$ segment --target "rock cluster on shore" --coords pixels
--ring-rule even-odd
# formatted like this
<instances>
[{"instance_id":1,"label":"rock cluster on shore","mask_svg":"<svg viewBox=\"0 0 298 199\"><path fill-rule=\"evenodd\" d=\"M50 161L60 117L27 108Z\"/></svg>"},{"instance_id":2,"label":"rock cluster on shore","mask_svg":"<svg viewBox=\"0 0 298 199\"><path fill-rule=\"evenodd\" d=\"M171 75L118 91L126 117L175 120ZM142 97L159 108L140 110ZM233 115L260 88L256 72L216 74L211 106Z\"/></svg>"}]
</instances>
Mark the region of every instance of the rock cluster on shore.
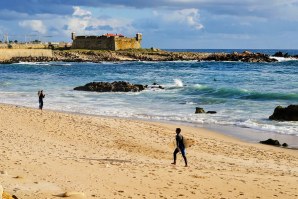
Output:
<instances>
[{"instance_id":1,"label":"rock cluster on shore","mask_svg":"<svg viewBox=\"0 0 298 199\"><path fill-rule=\"evenodd\" d=\"M47 62L52 61L75 62L93 62L95 63L103 61L171 61L186 60L209 61L231 61L254 62L274 62L278 60L268 57L270 56L265 54L259 53L254 53L247 51L240 53L235 52L230 54L228 53L213 53L191 52L172 52L160 50L144 49L139 50L129 50L117 51L95 50L53 50L53 57L15 57L9 60L2 61L1 63L31 62Z\"/></svg>"},{"instance_id":2,"label":"rock cluster on shore","mask_svg":"<svg viewBox=\"0 0 298 199\"><path fill-rule=\"evenodd\" d=\"M262 144L270 145L274 146L278 146L279 148L279 146L288 147L288 144L287 143L283 143L282 146L278 140L274 140L270 138L269 139L262 141L259 142Z\"/></svg>"}]
</instances>

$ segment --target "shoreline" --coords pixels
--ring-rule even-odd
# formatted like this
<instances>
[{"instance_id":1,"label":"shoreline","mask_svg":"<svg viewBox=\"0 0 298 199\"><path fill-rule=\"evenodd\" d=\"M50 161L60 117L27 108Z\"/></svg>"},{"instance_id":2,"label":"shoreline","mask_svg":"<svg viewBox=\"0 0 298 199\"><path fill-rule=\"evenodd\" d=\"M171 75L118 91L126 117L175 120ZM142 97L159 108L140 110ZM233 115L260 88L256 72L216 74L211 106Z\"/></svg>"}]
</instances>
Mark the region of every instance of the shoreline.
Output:
<instances>
[{"instance_id":1,"label":"shoreline","mask_svg":"<svg viewBox=\"0 0 298 199\"><path fill-rule=\"evenodd\" d=\"M174 146L175 129L177 125L128 119L99 117L46 110L41 110L14 105L0 104L0 130L3 138L0 142L2 153L0 164L0 182L6 192L13 194L22 199L32 199L47 198L58 199L65 193L78 193L71 196L76 199L92 198L195 198L237 198L241 197L252 198L270 198L274 197L292 199L297 198L296 188L298 173L298 151L258 144L249 143L202 128L179 125L182 129L182 135L194 144L187 151L187 157L189 161L189 167L185 168L180 154L176 166L171 165Z\"/></svg>"},{"instance_id":2,"label":"shoreline","mask_svg":"<svg viewBox=\"0 0 298 199\"><path fill-rule=\"evenodd\" d=\"M159 123L163 123L173 125L180 125L192 127L197 128L201 128L212 131L213 132L234 139L247 143L265 145L258 142L263 141L269 139L269 138L280 141L281 144L286 143L290 146L286 147L276 147L279 148L290 149L294 150L298 150L298 136L294 135L281 134L259 130L243 127L223 125L206 124L196 124L184 122L171 121L157 120L149 120L136 118L135 120L147 121L150 122L150 121ZM135 119L133 118L128 118L133 120ZM277 146L273 146L271 147L275 147Z\"/></svg>"},{"instance_id":3,"label":"shoreline","mask_svg":"<svg viewBox=\"0 0 298 199\"><path fill-rule=\"evenodd\" d=\"M298 136L294 135L281 134L259 130L249 128L245 128L234 126L224 126L216 125L214 126L208 125L204 127L212 131L214 131L230 136L235 137L245 142L252 143L256 143L262 145L264 145L258 142L266 140L270 138L276 140L278 140L281 144L286 143L288 144L288 147L279 147L282 148L296 150L298 150Z\"/></svg>"},{"instance_id":4,"label":"shoreline","mask_svg":"<svg viewBox=\"0 0 298 199\"><path fill-rule=\"evenodd\" d=\"M281 144L286 143L290 146L286 147L282 147L270 146L272 147L288 149L298 150L298 136L293 135L281 134L259 130L249 128L245 128L236 126L221 125L215 124L206 124L208 125L200 124L196 124L192 123L175 121L163 120L145 119L129 117L122 117L102 115L90 114L78 112L73 112L60 110L48 109L43 109L47 111L69 114L72 114L82 116L86 116L103 118L112 119L122 119L126 120L139 121L156 123L160 123L168 125L179 125L192 127L197 128L202 128L224 136L230 137L234 139L248 143L264 145L259 143L261 141L269 139L269 138L280 141ZM36 108L19 105L12 104L0 103L0 105L17 106L15 107L29 108L34 110Z\"/></svg>"}]
</instances>

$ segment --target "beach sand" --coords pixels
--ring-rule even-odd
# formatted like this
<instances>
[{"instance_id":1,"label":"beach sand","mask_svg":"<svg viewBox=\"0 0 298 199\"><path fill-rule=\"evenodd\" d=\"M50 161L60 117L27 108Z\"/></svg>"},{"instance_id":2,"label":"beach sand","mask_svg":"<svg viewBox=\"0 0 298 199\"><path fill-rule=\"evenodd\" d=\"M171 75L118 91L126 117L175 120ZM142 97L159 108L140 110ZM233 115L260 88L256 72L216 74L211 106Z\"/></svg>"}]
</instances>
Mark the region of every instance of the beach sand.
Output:
<instances>
[{"instance_id":1,"label":"beach sand","mask_svg":"<svg viewBox=\"0 0 298 199\"><path fill-rule=\"evenodd\" d=\"M71 114L46 110L42 111L35 109L3 104L0 107L0 131L1 135L0 148L1 152L0 167L0 183L5 191L16 196L20 199L50 199L66 197L71 198L196 198L267 198L273 198L294 199L298 198L298 151L257 144L246 143L205 129L178 125L123 119ZM185 138L194 142L194 145L187 149L187 156L189 163L189 167L185 167L181 155L177 156L177 166L171 165L174 139L176 127L180 127Z\"/></svg>"}]
</instances>

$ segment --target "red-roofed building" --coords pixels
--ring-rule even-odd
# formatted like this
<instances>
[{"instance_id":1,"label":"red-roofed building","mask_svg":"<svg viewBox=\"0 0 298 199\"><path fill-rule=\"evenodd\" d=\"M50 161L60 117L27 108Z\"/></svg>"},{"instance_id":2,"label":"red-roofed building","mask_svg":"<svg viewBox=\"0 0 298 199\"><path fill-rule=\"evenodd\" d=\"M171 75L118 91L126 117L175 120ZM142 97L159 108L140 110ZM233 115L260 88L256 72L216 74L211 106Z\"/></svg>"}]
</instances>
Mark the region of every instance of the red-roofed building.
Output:
<instances>
[{"instance_id":1,"label":"red-roofed building","mask_svg":"<svg viewBox=\"0 0 298 199\"><path fill-rule=\"evenodd\" d=\"M107 37L115 36L124 37L124 35L120 34L107 33L102 36L109 36Z\"/></svg>"}]
</instances>

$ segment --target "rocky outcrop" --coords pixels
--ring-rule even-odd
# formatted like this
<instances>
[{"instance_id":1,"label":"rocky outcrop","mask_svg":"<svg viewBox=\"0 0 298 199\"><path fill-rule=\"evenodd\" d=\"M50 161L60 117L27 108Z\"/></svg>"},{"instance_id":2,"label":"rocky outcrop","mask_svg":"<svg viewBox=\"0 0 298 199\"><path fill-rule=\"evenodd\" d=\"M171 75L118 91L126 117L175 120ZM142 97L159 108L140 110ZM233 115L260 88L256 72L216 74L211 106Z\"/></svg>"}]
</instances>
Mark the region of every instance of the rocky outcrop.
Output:
<instances>
[{"instance_id":1,"label":"rocky outcrop","mask_svg":"<svg viewBox=\"0 0 298 199\"><path fill-rule=\"evenodd\" d=\"M270 56L265 54L259 53L254 53L247 51L242 52L244 53L239 53L235 52L230 54L222 53L215 53L207 57L205 60L212 61L234 61L251 62L275 62L278 60L268 57Z\"/></svg>"},{"instance_id":2,"label":"rocky outcrop","mask_svg":"<svg viewBox=\"0 0 298 199\"><path fill-rule=\"evenodd\" d=\"M34 57L31 56L27 57L14 57L9 60L9 62L13 63L26 62L45 62L58 61L58 59L54 57L45 57L43 56L39 57Z\"/></svg>"},{"instance_id":3,"label":"rocky outcrop","mask_svg":"<svg viewBox=\"0 0 298 199\"><path fill-rule=\"evenodd\" d=\"M121 81L116 81L111 83L107 82L92 82L85 85L74 88L74 90L85 91L104 92L138 92L144 90L144 86L142 85L135 84L131 84L127 82Z\"/></svg>"},{"instance_id":4,"label":"rocky outcrop","mask_svg":"<svg viewBox=\"0 0 298 199\"><path fill-rule=\"evenodd\" d=\"M289 121L298 121L298 105L289 105L288 107L284 108L281 106L277 106L274 111L274 113L268 118L271 120Z\"/></svg>"}]
</instances>

